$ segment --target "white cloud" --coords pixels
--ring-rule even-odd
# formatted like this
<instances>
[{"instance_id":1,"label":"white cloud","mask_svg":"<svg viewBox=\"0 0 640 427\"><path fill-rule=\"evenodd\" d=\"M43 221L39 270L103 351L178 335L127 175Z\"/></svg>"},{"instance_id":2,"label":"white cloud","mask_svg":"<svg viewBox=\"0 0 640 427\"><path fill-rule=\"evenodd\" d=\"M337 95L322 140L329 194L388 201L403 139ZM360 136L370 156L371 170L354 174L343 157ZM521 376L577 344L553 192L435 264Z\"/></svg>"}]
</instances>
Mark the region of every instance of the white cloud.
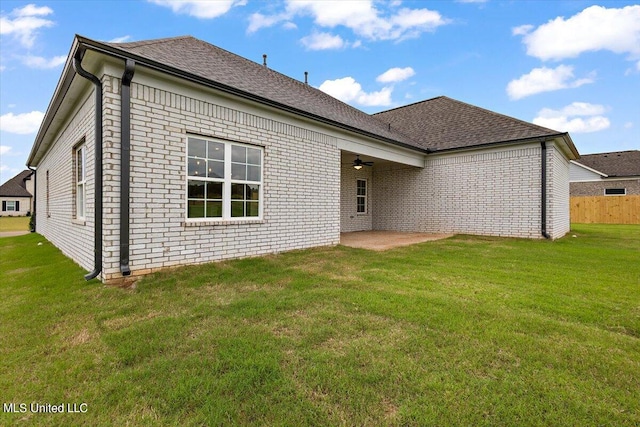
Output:
<instances>
[{"instance_id":1,"label":"white cloud","mask_svg":"<svg viewBox=\"0 0 640 427\"><path fill-rule=\"evenodd\" d=\"M519 78L508 83L506 90L510 98L515 100L523 98L534 94L568 88L575 88L594 81L594 75L579 79L574 79L573 66L560 65L554 69L545 67L533 69L530 73L523 75Z\"/></svg>"},{"instance_id":2,"label":"white cloud","mask_svg":"<svg viewBox=\"0 0 640 427\"><path fill-rule=\"evenodd\" d=\"M0 155L3 155L8 153L12 148L12 147L4 145L0 145Z\"/></svg>"},{"instance_id":3,"label":"white cloud","mask_svg":"<svg viewBox=\"0 0 640 427\"><path fill-rule=\"evenodd\" d=\"M347 46L347 44L340 36L327 33L323 33L313 32L311 35L303 37L300 41L307 49L312 50L317 50L340 49Z\"/></svg>"},{"instance_id":4,"label":"white cloud","mask_svg":"<svg viewBox=\"0 0 640 427\"><path fill-rule=\"evenodd\" d=\"M249 25L247 29L247 33L252 33L257 31L263 28L267 28L277 24L287 18L283 15L266 15L259 13L253 13L249 18Z\"/></svg>"},{"instance_id":5,"label":"white cloud","mask_svg":"<svg viewBox=\"0 0 640 427\"><path fill-rule=\"evenodd\" d=\"M387 106L391 104L391 98L392 88L386 87L376 92L372 92L368 93L362 90L362 86L351 77L340 78L342 79L331 80L327 80L320 85L319 89L328 94L346 103L355 103L364 106Z\"/></svg>"},{"instance_id":6,"label":"white cloud","mask_svg":"<svg viewBox=\"0 0 640 427\"><path fill-rule=\"evenodd\" d=\"M451 22L438 12L427 9L415 9L403 8L398 10L382 11L378 7L393 6L393 4L375 3L370 0L349 0L341 1L339 7L330 7L326 1L312 0L288 0L284 12L267 16L258 13L251 16L248 31L250 33L283 21L290 21L299 16L309 16L313 18L315 24L320 27L329 28L344 27L350 29L355 35L371 40L400 40L418 36L424 32L434 31L438 27Z\"/></svg>"},{"instance_id":7,"label":"white cloud","mask_svg":"<svg viewBox=\"0 0 640 427\"><path fill-rule=\"evenodd\" d=\"M12 113L8 113L0 116L0 130L11 133L20 134L29 134L37 132L44 116L44 113L39 111L33 111L29 113L23 113L15 115Z\"/></svg>"},{"instance_id":8,"label":"white cloud","mask_svg":"<svg viewBox=\"0 0 640 427\"><path fill-rule=\"evenodd\" d=\"M410 67L401 68L395 67L388 70L376 78L376 81L383 83L389 83L402 81L407 79L415 75L415 71Z\"/></svg>"},{"instance_id":9,"label":"white cloud","mask_svg":"<svg viewBox=\"0 0 640 427\"><path fill-rule=\"evenodd\" d=\"M16 38L23 47L30 48L34 45L38 29L54 26L54 22L41 17L52 14L53 10L48 7L37 7L31 3L21 8L17 8L7 15L0 16L0 34L6 36L10 35Z\"/></svg>"},{"instance_id":10,"label":"white cloud","mask_svg":"<svg viewBox=\"0 0 640 427\"><path fill-rule=\"evenodd\" d=\"M221 0L213 1L191 0L147 0L150 2L161 6L170 8L174 13L183 14L203 19L210 19L218 17L225 14L233 7L246 5L246 0Z\"/></svg>"},{"instance_id":11,"label":"white cloud","mask_svg":"<svg viewBox=\"0 0 640 427\"><path fill-rule=\"evenodd\" d=\"M128 41L132 38L131 37L130 35L124 35L126 36L117 37L108 41L111 43L123 43Z\"/></svg>"},{"instance_id":12,"label":"white cloud","mask_svg":"<svg viewBox=\"0 0 640 427\"><path fill-rule=\"evenodd\" d=\"M566 106L559 110L555 110L547 108L543 108L533 120L534 124L563 132L580 133L587 133L600 131L610 127L610 122L608 118L602 115L607 111L603 105L580 102L575 102Z\"/></svg>"},{"instance_id":13,"label":"white cloud","mask_svg":"<svg viewBox=\"0 0 640 427\"><path fill-rule=\"evenodd\" d=\"M543 60L557 60L576 57L585 52L603 50L608 50L618 54L627 53L633 59L640 57L640 5L633 5L618 9L599 6L592 6L569 18L558 17L532 31L532 25L527 29L523 26L514 29L513 34L524 35L523 41L527 48L527 54Z\"/></svg>"},{"instance_id":14,"label":"white cloud","mask_svg":"<svg viewBox=\"0 0 640 427\"><path fill-rule=\"evenodd\" d=\"M43 57L29 55L22 58L23 63L30 68L47 69L58 67L66 62L66 56L56 56L50 59L43 58Z\"/></svg>"},{"instance_id":15,"label":"white cloud","mask_svg":"<svg viewBox=\"0 0 640 427\"><path fill-rule=\"evenodd\" d=\"M512 30L512 34L515 35L525 35L529 33L534 27L533 25L520 25L522 26L514 27Z\"/></svg>"}]
</instances>

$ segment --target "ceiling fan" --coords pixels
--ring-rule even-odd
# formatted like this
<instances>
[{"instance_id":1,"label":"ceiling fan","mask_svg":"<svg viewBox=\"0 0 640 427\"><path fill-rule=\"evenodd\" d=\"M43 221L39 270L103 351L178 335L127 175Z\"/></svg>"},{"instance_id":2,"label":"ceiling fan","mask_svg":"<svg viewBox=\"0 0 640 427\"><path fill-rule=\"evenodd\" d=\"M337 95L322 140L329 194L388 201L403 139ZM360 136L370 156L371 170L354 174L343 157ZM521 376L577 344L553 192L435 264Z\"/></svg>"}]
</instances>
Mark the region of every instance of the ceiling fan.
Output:
<instances>
[{"instance_id":1,"label":"ceiling fan","mask_svg":"<svg viewBox=\"0 0 640 427\"><path fill-rule=\"evenodd\" d=\"M362 169L363 166L372 166L373 164L373 162L369 162L363 161L359 158L359 155L356 156L358 157L354 160L353 165L354 169L358 170Z\"/></svg>"}]
</instances>

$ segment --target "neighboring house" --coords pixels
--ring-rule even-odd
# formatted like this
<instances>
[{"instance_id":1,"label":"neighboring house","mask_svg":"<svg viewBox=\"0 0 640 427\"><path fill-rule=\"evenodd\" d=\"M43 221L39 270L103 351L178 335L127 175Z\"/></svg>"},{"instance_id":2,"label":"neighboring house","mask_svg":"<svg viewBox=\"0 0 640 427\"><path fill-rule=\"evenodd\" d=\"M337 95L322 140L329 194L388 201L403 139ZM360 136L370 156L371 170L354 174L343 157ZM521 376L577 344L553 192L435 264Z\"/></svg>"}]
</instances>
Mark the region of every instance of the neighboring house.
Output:
<instances>
[{"instance_id":1,"label":"neighboring house","mask_svg":"<svg viewBox=\"0 0 640 427\"><path fill-rule=\"evenodd\" d=\"M0 216L23 216L30 215L33 211L33 205L34 179L32 179L33 172L29 170L25 170L9 180L0 186L0 195L1 207Z\"/></svg>"},{"instance_id":2,"label":"neighboring house","mask_svg":"<svg viewBox=\"0 0 640 427\"><path fill-rule=\"evenodd\" d=\"M577 160L572 160L570 167L570 193L572 197L579 196L601 196L630 195L640 195L640 150L635 150L626 151L583 155Z\"/></svg>"},{"instance_id":3,"label":"neighboring house","mask_svg":"<svg viewBox=\"0 0 640 427\"><path fill-rule=\"evenodd\" d=\"M462 233L533 238L559 238L569 231L569 161L579 157L570 136L444 97L440 97L374 115L366 114L306 84L195 38L183 37L127 43L104 43L77 36L27 162L37 168L37 231L95 276L109 282L171 266L265 254L340 243L340 232L371 230Z\"/></svg>"}]
</instances>

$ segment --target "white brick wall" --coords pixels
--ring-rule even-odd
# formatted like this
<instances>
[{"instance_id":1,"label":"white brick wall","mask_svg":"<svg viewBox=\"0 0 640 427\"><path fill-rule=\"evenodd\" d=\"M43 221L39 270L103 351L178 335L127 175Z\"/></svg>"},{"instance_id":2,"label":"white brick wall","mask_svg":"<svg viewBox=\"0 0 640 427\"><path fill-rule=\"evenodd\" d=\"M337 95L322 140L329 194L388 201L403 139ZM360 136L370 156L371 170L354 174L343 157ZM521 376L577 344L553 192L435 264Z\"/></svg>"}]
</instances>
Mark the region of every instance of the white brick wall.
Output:
<instances>
[{"instance_id":1,"label":"white brick wall","mask_svg":"<svg viewBox=\"0 0 640 427\"><path fill-rule=\"evenodd\" d=\"M375 168L373 174L373 229L386 230L458 233L536 238L540 237L540 147L537 143L530 145L453 154L428 155L425 169L391 165L387 169Z\"/></svg>"},{"instance_id":2,"label":"white brick wall","mask_svg":"<svg viewBox=\"0 0 640 427\"><path fill-rule=\"evenodd\" d=\"M340 231L385 230L462 233L540 238L540 148L538 144L453 154L428 155L425 169L386 162L358 171L347 165L341 168L341 158L337 143L340 132L249 103L220 96L200 88L159 83L159 88L152 86L154 80L137 75L132 86L131 152L130 266L134 275L165 267L257 255L338 243ZM55 142L38 166L38 231L88 271L93 268L94 118L93 90L92 86L55 138ZM264 147L263 189L263 220L238 223L190 223L185 221L186 187L186 139L189 134L222 139ZM104 177L103 280L119 279L120 80L105 74L103 99ZM568 162L552 144L548 151L549 191L548 221L553 238L568 232ZM87 209L85 222L74 221L72 159L73 147L84 137L87 150ZM368 179L368 215L356 215L356 178L361 176ZM46 195L45 171L49 171L49 207Z\"/></svg>"},{"instance_id":3,"label":"white brick wall","mask_svg":"<svg viewBox=\"0 0 640 427\"><path fill-rule=\"evenodd\" d=\"M350 164L343 164L341 168L340 216L341 224L340 226L341 232L348 232L368 230L372 230L372 220L373 216L372 207L372 186L373 182L372 175L372 168L366 166L359 170L355 170ZM356 196L356 179L365 179L367 182L367 214L357 213Z\"/></svg>"},{"instance_id":4,"label":"white brick wall","mask_svg":"<svg viewBox=\"0 0 640 427\"><path fill-rule=\"evenodd\" d=\"M94 199L94 123L95 93L92 85L86 93L54 139L54 143L37 167L37 196L36 231L48 239L66 255L88 270L93 270L94 262L93 232L94 228L94 204L87 202L86 209L86 221L74 220L75 208L73 172L73 147L85 137L86 157L86 197L88 201ZM47 170L49 175L49 198L47 194Z\"/></svg>"},{"instance_id":5,"label":"white brick wall","mask_svg":"<svg viewBox=\"0 0 640 427\"><path fill-rule=\"evenodd\" d=\"M196 99L179 93L180 89L169 92L138 83L132 83L131 153L131 232L130 266L134 275L158 268L257 255L338 243L340 228L339 206L340 180L340 154L334 137L308 129L303 122L291 125L291 119L279 121L266 111L263 117L227 107L217 97L203 93ZM244 223L219 223L197 224L185 222L186 169L185 164L186 138L188 133L256 145L264 147L263 183L264 187L264 220ZM107 280L119 278L119 206L117 198L119 191L119 80L111 76L105 84L105 122L110 123L105 128L105 171L105 263L104 270Z\"/></svg>"}]
</instances>

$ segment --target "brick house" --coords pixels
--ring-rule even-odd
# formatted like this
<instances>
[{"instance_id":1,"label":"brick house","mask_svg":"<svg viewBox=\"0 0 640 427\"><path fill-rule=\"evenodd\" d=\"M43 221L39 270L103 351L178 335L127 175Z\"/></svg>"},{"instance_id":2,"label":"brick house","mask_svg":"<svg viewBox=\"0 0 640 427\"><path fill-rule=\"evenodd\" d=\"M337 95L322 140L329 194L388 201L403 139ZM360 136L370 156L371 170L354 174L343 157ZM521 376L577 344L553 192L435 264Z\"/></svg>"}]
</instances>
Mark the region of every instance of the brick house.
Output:
<instances>
[{"instance_id":1,"label":"brick house","mask_svg":"<svg viewBox=\"0 0 640 427\"><path fill-rule=\"evenodd\" d=\"M534 238L559 238L569 231L569 161L579 157L570 136L444 97L440 97L373 115L366 114L306 84L190 36L128 43L104 43L77 36L27 162L37 168L37 231L95 276L107 282L171 266L266 254L339 243L341 231L374 230L463 233Z\"/></svg>"},{"instance_id":2,"label":"brick house","mask_svg":"<svg viewBox=\"0 0 640 427\"><path fill-rule=\"evenodd\" d=\"M628 151L601 153L583 155L577 160L572 160L570 166L570 193L571 197L590 196L640 195L640 150L630 150Z\"/></svg>"},{"instance_id":3,"label":"brick house","mask_svg":"<svg viewBox=\"0 0 640 427\"><path fill-rule=\"evenodd\" d=\"M33 210L33 205L34 179L32 179L33 172L30 170L24 170L0 186L0 201L1 205L0 216L25 216L30 215Z\"/></svg>"}]
</instances>

